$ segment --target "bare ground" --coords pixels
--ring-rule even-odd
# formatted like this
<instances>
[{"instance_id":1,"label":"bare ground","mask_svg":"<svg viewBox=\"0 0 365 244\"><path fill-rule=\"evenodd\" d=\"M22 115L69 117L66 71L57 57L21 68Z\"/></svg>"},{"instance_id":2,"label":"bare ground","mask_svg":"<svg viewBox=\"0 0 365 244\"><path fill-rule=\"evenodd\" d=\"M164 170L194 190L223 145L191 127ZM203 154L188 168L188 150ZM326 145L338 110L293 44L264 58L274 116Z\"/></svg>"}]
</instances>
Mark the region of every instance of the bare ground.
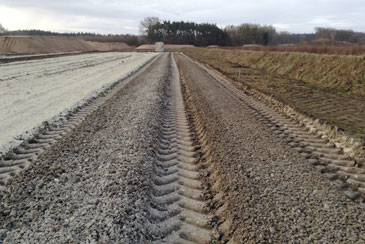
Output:
<instances>
[{"instance_id":1,"label":"bare ground","mask_svg":"<svg viewBox=\"0 0 365 244\"><path fill-rule=\"evenodd\" d=\"M182 81L181 90L177 82L173 93L169 88L174 72L168 55L163 55L138 77L132 80L119 92L93 113L73 131L46 150L30 168L8 182L6 189L0 196L0 242L9 243L164 243L208 243L247 243L365 243L365 214L361 204L350 200L306 160L269 130L236 95L226 89L199 66L182 56L176 55ZM204 228L204 235L199 235L199 228ZM212 236L206 233L212 229Z\"/></svg>"},{"instance_id":2,"label":"bare ground","mask_svg":"<svg viewBox=\"0 0 365 244\"><path fill-rule=\"evenodd\" d=\"M146 222L152 168L153 150L163 104L164 88L168 79L169 60L167 54L157 61L140 76L129 83L123 89L87 118L77 129L46 151L31 168L9 182L7 192L0 194L0 242L8 243L143 243L148 236Z\"/></svg>"},{"instance_id":3,"label":"bare ground","mask_svg":"<svg viewBox=\"0 0 365 244\"><path fill-rule=\"evenodd\" d=\"M220 200L227 204L227 208L220 216L232 222L222 242L230 240L230 243L365 243L365 214L360 205L348 199L332 184L296 152L290 148L252 115L248 109L240 105L236 98L226 91L213 79L193 63L178 55L178 64L189 88L192 101L197 106L200 117L205 120L207 136L212 146L212 168L217 170L211 177L212 183L219 182L217 189L226 193Z\"/></svg>"}]
</instances>

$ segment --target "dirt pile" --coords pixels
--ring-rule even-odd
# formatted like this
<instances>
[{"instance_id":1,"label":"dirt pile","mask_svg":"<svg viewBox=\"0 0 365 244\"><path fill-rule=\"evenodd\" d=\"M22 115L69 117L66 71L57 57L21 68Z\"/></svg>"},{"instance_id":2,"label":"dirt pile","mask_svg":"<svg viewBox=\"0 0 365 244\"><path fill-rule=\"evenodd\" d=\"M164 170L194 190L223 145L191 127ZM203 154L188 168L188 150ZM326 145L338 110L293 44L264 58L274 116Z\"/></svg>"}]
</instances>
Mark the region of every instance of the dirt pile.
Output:
<instances>
[{"instance_id":1,"label":"dirt pile","mask_svg":"<svg viewBox=\"0 0 365 244\"><path fill-rule=\"evenodd\" d=\"M79 51L83 52L94 51L117 51L129 49L128 45L124 43L108 43L90 42L77 38L73 37L45 36L4 36L0 38L0 54L32 54L55 53L75 52Z\"/></svg>"},{"instance_id":2,"label":"dirt pile","mask_svg":"<svg viewBox=\"0 0 365 244\"><path fill-rule=\"evenodd\" d=\"M131 49L131 47L124 43L118 42L102 42L86 41L89 45L93 47L94 50L99 51L118 51L127 50Z\"/></svg>"},{"instance_id":3,"label":"dirt pile","mask_svg":"<svg viewBox=\"0 0 365 244\"><path fill-rule=\"evenodd\" d=\"M5 54L29 54L52 53L64 52L87 51L93 51L93 47L83 40L77 38L71 37L62 37L40 36L6 36L4 37L0 37L0 53Z\"/></svg>"}]
</instances>

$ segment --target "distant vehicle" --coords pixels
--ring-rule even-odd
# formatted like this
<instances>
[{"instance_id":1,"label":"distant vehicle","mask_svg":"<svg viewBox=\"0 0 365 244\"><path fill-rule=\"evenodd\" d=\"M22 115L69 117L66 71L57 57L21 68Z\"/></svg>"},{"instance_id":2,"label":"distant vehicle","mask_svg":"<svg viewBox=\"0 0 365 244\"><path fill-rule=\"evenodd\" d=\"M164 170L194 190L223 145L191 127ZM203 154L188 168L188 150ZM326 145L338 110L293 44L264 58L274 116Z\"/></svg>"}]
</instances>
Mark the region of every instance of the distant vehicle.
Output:
<instances>
[{"instance_id":1,"label":"distant vehicle","mask_svg":"<svg viewBox=\"0 0 365 244\"><path fill-rule=\"evenodd\" d=\"M155 51L158 52L164 52L164 43L162 42L156 42L155 45Z\"/></svg>"}]
</instances>

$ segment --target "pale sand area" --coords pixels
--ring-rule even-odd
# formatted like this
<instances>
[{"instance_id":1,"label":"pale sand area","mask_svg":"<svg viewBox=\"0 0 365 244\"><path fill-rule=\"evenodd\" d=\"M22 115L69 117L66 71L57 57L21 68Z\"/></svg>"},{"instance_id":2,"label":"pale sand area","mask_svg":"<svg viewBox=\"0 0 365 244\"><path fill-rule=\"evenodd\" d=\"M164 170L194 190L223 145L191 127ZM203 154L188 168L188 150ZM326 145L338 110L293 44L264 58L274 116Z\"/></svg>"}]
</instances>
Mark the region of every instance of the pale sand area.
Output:
<instances>
[{"instance_id":1,"label":"pale sand area","mask_svg":"<svg viewBox=\"0 0 365 244\"><path fill-rule=\"evenodd\" d=\"M20 143L19 136L26 138L33 130L41 125L43 121L55 120L57 116L81 104L88 98L94 96L114 83L127 76L142 66L158 54L152 53L139 53L125 52L123 53L111 53L87 54L21 62L16 62L5 64L0 64L0 153L4 152L13 146Z\"/></svg>"}]
</instances>

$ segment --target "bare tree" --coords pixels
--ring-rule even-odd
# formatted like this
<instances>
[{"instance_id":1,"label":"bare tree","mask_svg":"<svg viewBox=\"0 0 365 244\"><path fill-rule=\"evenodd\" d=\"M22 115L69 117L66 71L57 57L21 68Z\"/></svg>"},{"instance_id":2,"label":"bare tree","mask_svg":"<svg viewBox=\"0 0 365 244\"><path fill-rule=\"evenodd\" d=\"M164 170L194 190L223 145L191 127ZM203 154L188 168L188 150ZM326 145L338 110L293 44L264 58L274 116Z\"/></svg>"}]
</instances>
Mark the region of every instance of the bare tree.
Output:
<instances>
[{"instance_id":1,"label":"bare tree","mask_svg":"<svg viewBox=\"0 0 365 244\"><path fill-rule=\"evenodd\" d=\"M0 33L4 33L7 32L7 29L4 28L0 22Z\"/></svg>"},{"instance_id":2,"label":"bare tree","mask_svg":"<svg viewBox=\"0 0 365 244\"><path fill-rule=\"evenodd\" d=\"M139 30L142 35L144 35L148 34L148 33L151 28L152 27L159 23L160 23L160 19L157 17L146 17L142 22L141 20L140 25Z\"/></svg>"}]
</instances>

